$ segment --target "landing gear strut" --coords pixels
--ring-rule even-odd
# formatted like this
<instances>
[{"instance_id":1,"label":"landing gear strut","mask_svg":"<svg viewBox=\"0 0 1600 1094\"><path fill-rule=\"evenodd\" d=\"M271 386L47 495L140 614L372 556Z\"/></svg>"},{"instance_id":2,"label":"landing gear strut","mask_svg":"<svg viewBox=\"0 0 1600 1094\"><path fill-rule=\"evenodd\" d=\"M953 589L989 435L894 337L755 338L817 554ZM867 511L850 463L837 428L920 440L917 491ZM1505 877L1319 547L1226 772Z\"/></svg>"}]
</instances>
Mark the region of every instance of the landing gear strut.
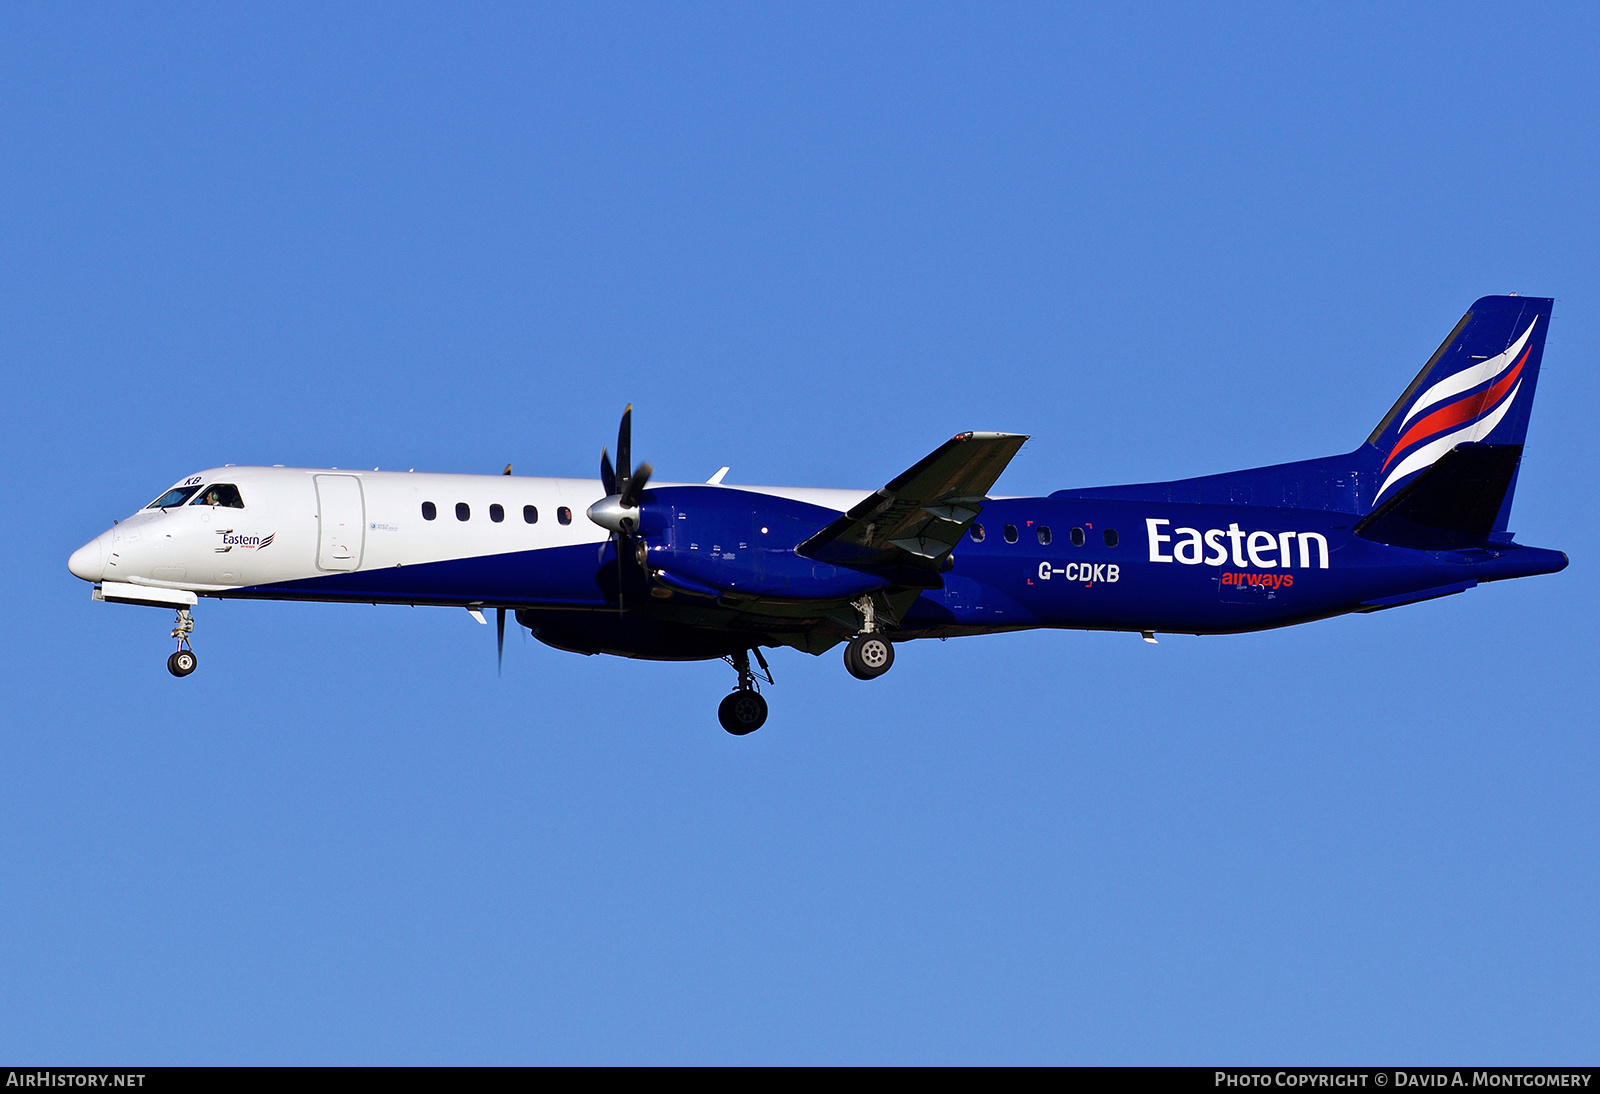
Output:
<instances>
[{"instance_id":1,"label":"landing gear strut","mask_svg":"<svg viewBox=\"0 0 1600 1094\"><path fill-rule=\"evenodd\" d=\"M197 666L197 659L190 645L189 637L194 627L194 622L188 608L179 608L176 614L175 626L171 633L171 637L177 640L178 648L167 660L168 671L175 677L185 677L193 672Z\"/></svg>"},{"instance_id":2,"label":"landing gear strut","mask_svg":"<svg viewBox=\"0 0 1600 1094\"><path fill-rule=\"evenodd\" d=\"M853 677L863 680L874 679L886 673L892 666L894 659L893 645L887 639L877 632L875 605L870 595L866 595L851 604L860 612L862 620L861 632L847 644L844 654L845 666Z\"/></svg>"},{"instance_id":3,"label":"landing gear strut","mask_svg":"<svg viewBox=\"0 0 1600 1094\"><path fill-rule=\"evenodd\" d=\"M718 709L719 723L730 734L743 736L761 728L768 716L768 705L757 689L757 679L750 666L749 651L739 651L728 658L738 673L738 683L736 689L722 700ZM754 652L769 684L772 680L770 669L758 648Z\"/></svg>"}]
</instances>

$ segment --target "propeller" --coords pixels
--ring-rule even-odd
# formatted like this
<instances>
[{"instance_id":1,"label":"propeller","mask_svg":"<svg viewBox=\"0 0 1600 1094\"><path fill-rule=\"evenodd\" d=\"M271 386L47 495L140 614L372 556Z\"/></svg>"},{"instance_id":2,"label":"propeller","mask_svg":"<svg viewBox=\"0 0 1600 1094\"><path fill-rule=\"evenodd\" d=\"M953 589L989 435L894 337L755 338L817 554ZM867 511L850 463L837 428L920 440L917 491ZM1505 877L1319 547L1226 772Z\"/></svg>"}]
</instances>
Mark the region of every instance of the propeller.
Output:
<instances>
[{"instance_id":1,"label":"propeller","mask_svg":"<svg viewBox=\"0 0 1600 1094\"><path fill-rule=\"evenodd\" d=\"M607 493L606 499L590 508L589 514L592 520L615 533L630 534L637 528L637 515L617 511L636 509L641 495L653 473L650 463L642 463L635 469L631 463L631 403L625 410L620 423L617 444L618 449L616 469L612 464L608 451L603 447L601 461L601 482ZM615 505L607 504L615 499Z\"/></svg>"},{"instance_id":2,"label":"propeller","mask_svg":"<svg viewBox=\"0 0 1600 1094\"><path fill-rule=\"evenodd\" d=\"M506 609L502 607L497 609L497 676L503 676L503 661L506 618ZM508 476L512 475L512 465L508 463L501 475Z\"/></svg>"},{"instance_id":3,"label":"propeller","mask_svg":"<svg viewBox=\"0 0 1600 1094\"><path fill-rule=\"evenodd\" d=\"M608 451L603 447L600 466L601 482L608 495L588 508L587 515L592 521L611 533L601 546L596 560L602 560L606 546L615 542L618 565L618 588L619 612L622 607L623 555L626 540L630 540L639 526L638 503L653 473L650 463L642 463L635 467L631 463L631 403L621 418L617 442L617 461L614 468Z\"/></svg>"}]
</instances>

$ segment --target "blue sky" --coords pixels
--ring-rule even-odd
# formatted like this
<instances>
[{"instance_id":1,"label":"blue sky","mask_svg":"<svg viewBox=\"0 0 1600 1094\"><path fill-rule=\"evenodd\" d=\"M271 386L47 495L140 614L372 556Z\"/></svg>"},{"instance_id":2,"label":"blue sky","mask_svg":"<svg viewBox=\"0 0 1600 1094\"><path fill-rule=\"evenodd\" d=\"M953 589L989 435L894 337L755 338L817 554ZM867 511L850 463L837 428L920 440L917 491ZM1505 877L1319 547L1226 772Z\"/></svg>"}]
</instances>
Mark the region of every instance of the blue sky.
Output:
<instances>
[{"instance_id":1,"label":"blue sky","mask_svg":"<svg viewBox=\"0 0 1600 1094\"><path fill-rule=\"evenodd\" d=\"M1580 1062L1600 1050L1595 458L1599 17L1586 5L1282 6L277 6L262 10L54 5L0 15L0 468L12 507L0 671L0 1058L59 1062ZM592 476L624 403L635 403L635 451L667 478L874 488L962 428L1032 434L998 487L1009 494L1190 475L1349 450L1364 437L1474 298L1509 290L1558 298L1513 519L1522 541L1568 551L1569 570L1414 607L1267 634L1209 639L1048 632L910 645L881 681L853 681L836 657L778 653L767 728L736 741L713 720L728 669L567 656L513 635L497 680L492 632L453 610L205 602L197 614L198 674L170 679L166 612L96 603L64 566L70 551L189 471L226 462Z\"/></svg>"}]
</instances>

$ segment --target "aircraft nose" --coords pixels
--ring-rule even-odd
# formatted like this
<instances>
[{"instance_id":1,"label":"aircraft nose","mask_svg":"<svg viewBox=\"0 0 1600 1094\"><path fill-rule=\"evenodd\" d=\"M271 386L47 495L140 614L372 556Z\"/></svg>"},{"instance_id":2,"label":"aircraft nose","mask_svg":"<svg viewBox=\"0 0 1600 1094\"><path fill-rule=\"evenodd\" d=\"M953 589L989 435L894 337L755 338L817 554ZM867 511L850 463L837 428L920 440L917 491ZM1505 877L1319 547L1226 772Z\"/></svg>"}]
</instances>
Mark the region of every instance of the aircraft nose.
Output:
<instances>
[{"instance_id":1,"label":"aircraft nose","mask_svg":"<svg viewBox=\"0 0 1600 1094\"><path fill-rule=\"evenodd\" d=\"M68 561L68 569L73 575L90 582L97 582L101 580L105 568L107 535L102 535L81 547L72 554Z\"/></svg>"}]
</instances>

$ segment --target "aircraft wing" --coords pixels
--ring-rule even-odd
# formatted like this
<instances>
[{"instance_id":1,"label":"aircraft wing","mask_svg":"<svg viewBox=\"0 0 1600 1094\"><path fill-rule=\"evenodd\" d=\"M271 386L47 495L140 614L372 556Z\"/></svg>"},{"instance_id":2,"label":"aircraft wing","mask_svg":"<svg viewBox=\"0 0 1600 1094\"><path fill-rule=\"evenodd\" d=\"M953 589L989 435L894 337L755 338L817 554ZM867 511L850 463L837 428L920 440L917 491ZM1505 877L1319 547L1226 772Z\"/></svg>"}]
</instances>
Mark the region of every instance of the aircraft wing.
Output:
<instances>
[{"instance_id":1,"label":"aircraft wing","mask_svg":"<svg viewBox=\"0 0 1600 1094\"><path fill-rule=\"evenodd\" d=\"M817 560L862 569L913 567L939 573L946 559L979 512L990 489L1028 436L987 432L970 432L957 435L797 547L798 553Z\"/></svg>"}]
</instances>

